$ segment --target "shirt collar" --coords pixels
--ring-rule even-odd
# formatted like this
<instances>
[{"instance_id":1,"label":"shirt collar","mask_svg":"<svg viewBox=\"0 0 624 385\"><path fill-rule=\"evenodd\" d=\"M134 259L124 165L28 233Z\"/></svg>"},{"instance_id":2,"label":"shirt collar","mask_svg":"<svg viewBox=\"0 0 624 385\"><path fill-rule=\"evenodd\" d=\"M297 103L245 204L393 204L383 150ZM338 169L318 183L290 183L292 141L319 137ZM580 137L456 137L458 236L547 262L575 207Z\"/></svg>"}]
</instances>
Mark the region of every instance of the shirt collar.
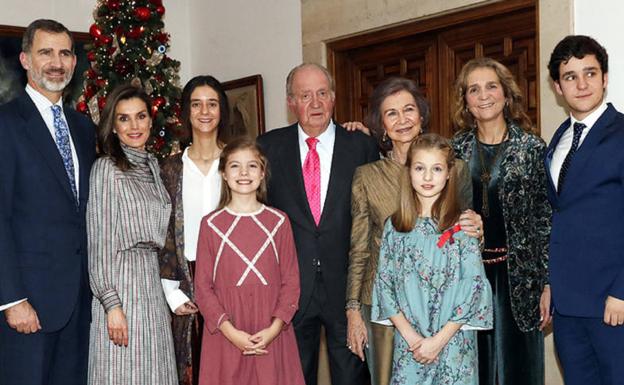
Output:
<instances>
[{"instance_id":1,"label":"shirt collar","mask_svg":"<svg viewBox=\"0 0 624 385\"><path fill-rule=\"evenodd\" d=\"M600 106L581 121L575 119L570 113L571 123L572 127L576 122L580 122L584 124L588 128L592 128L595 123L606 110L608 106L604 99Z\"/></svg>"},{"instance_id":2,"label":"shirt collar","mask_svg":"<svg viewBox=\"0 0 624 385\"><path fill-rule=\"evenodd\" d=\"M318 136L316 137L321 145L327 145L333 142L335 136L336 126L331 118L326 130ZM300 124L298 124L298 135L300 144L307 147L306 139L311 137L305 133Z\"/></svg>"},{"instance_id":3,"label":"shirt collar","mask_svg":"<svg viewBox=\"0 0 624 385\"><path fill-rule=\"evenodd\" d=\"M188 155L188 150L190 146L187 146L183 151L182 155L182 159L183 163L188 163L190 161L190 157Z\"/></svg>"},{"instance_id":4,"label":"shirt collar","mask_svg":"<svg viewBox=\"0 0 624 385\"><path fill-rule=\"evenodd\" d=\"M56 105L61 106L61 111L63 110L62 99L61 97L56 103L53 103L42 94L38 91L33 88L30 84L27 84L25 88L26 93L28 94L38 110L41 113L49 111L51 106Z\"/></svg>"}]
</instances>

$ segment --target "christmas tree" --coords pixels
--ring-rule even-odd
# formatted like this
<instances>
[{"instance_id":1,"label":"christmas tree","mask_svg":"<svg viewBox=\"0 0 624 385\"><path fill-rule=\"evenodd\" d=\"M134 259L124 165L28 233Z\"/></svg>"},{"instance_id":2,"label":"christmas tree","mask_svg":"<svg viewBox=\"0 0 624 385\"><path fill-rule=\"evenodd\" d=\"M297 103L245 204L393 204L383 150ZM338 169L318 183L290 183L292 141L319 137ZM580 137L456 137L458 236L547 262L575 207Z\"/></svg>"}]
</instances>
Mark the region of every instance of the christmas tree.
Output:
<instances>
[{"instance_id":1,"label":"christmas tree","mask_svg":"<svg viewBox=\"0 0 624 385\"><path fill-rule=\"evenodd\" d=\"M161 158L177 150L180 124L179 118L180 108L179 62L167 56L170 36L164 30L164 24L162 20L165 10L161 0L98 0L94 15L95 22L90 28L89 32L94 42L86 47L90 67L85 74L83 94L79 99L76 107L78 111L90 115L94 122L98 122L108 94L117 84L128 83L143 88L152 99L153 106L151 111L153 124L151 139L147 148Z\"/></svg>"}]
</instances>

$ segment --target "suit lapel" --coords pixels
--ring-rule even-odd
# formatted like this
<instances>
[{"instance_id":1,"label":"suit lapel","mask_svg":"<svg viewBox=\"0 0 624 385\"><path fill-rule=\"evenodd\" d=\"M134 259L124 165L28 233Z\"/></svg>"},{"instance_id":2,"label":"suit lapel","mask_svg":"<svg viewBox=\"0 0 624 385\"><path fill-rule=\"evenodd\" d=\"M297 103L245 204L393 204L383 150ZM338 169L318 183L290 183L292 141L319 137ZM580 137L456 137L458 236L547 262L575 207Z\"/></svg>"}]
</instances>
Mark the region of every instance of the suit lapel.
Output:
<instances>
[{"instance_id":1,"label":"suit lapel","mask_svg":"<svg viewBox=\"0 0 624 385\"><path fill-rule=\"evenodd\" d=\"M293 192L294 205L300 209L301 221L307 221L314 229L316 226L308 202L303 178L301 156L299 145L298 128L297 123L289 128L286 136L284 145L280 149L279 159L281 160L280 165L274 165L274 168L279 167L284 174L284 182Z\"/></svg>"},{"instance_id":2,"label":"suit lapel","mask_svg":"<svg viewBox=\"0 0 624 385\"><path fill-rule=\"evenodd\" d=\"M550 196L552 202L556 202L558 199L558 195L553 179L550 169L551 164L554 152L562 136L565 131L570 125L570 117L562 123L556 131L547 148L544 158L544 165L547 178L548 189L548 193Z\"/></svg>"},{"instance_id":3,"label":"suit lapel","mask_svg":"<svg viewBox=\"0 0 624 385\"><path fill-rule=\"evenodd\" d=\"M23 94L19 102L20 113L25 122L25 130L27 135L43 157L46 163L61 185L68 195L73 199L74 195L71 189L70 185L63 162L55 142L38 110L30 98L27 94Z\"/></svg>"},{"instance_id":4,"label":"suit lapel","mask_svg":"<svg viewBox=\"0 0 624 385\"><path fill-rule=\"evenodd\" d=\"M345 193L351 193L344 191L347 186L350 190L351 186L344 182L348 177L350 165L346 160L350 157L347 151L348 145L348 140L346 131L336 124L335 137L329 181L320 221L318 226L321 227L334 210L333 209L340 196Z\"/></svg>"},{"instance_id":5,"label":"suit lapel","mask_svg":"<svg viewBox=\"0 0 624 385\"><path fill-rule=\"evenodd\" d=\"M588 161L600 142L617 127L611 124L615 116L615 110L610 104L608 108L596 122L587 135L576 152L572 161L566 177L566 185L570 184L576 186L582 186L582 183L574 183L575 178L580 178L585 167ZM563 194L565 196L567 191L568 193L579 192L579 188L574 189L564 189Z\"/></svg>"}]
</instances>

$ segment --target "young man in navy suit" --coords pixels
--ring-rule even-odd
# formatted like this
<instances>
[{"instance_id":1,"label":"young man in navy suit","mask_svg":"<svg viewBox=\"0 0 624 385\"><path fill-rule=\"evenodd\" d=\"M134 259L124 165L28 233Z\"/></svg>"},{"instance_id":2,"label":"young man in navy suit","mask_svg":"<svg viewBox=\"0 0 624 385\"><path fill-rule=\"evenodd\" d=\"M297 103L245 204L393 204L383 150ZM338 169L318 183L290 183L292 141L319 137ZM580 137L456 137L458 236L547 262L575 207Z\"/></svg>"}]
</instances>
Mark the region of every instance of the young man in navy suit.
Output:
<instances>
[{"instance_id":1,"label":"young man in navy suit","mask_svg":"<svg viewBox=\"0 0 624 385\"><path fill-rule=\"evenodd\" d=\"M550 57L549 70L556 91L566 103L570 116L557 130L548 148L545 161L549 179L549 197L553 206L553 218L549 254L550 282L554 312L554 334L557 351L562 365L566 385L610 385L623 384L624 378L624 116L604 100L608 79L608 57L605 49L592 38L585 36L568 36L558 43Z\"/></svg>"},{"instance_id":2,"label":"young man in navy suit","mask_svg":"<svg viewBox=\"0 0 624 385\"><path fill-rule=\"evenodd\" d=\"M271 175L268 184L268 203L287 213L292 225L299 262L301 289L298 314L293 319L306 385L317 385L318 356L321 326L325 327L332 385L359 385L365 382L365 365L347 347L347 322L345 312L346 283L351 226L351 182L357 166L379 159L377 145L371 138L360 132L349 132L332 121L335 96L332 78L323 66L308 63L295 67L287 77L287 100L290 111L297 117L298 122L290 126L270 131L257 140L268 156Z\"/></svg>"},{"instance_id":3,"label":"young man in navy suit","mask_svg":"<svg viewBox=\"0 0 624 385\"><path fill-rule=\"evenodd\" d=\"M76 62L71 33L57 21L40 19L31 23L24 33L20 61L27 73L28 83L25 90L15 99L0 107L0 141L3 147L0 162L0 314L0 364L0 385L84 385L86 381L91 297L87 272L87 247L85 209L88 196L89 172L95 156L95 134L93 124L84 116L62 105L62 94L72 77Z\"/></svg>"}]
</instances>

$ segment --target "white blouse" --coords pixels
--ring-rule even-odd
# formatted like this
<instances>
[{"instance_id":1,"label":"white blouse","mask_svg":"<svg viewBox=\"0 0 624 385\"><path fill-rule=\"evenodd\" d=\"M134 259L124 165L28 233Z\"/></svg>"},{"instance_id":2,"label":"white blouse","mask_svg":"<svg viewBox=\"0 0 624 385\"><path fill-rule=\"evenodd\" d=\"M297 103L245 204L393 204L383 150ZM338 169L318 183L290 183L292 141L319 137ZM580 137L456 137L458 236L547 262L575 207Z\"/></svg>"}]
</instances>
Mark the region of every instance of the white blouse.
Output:
<instances>
[{"instance_id":1,"label":"white blouse","mask_svg":"<svg viewBox=\"0 0 624 385\"><path fill-rule=\"evenodd\" d=\"M218 171L218 158L213 161L207 174L203 174L197 166L189 157L187 148L182 155L183 169L182 200L184 215L184 255L186 260L195 262L200 224L203 217L217 208L220 197L222 179ZM179 289L180 281L162 279L162 284L168 304L173 311L190 299Z\"/></svg>"}]
</instances>

